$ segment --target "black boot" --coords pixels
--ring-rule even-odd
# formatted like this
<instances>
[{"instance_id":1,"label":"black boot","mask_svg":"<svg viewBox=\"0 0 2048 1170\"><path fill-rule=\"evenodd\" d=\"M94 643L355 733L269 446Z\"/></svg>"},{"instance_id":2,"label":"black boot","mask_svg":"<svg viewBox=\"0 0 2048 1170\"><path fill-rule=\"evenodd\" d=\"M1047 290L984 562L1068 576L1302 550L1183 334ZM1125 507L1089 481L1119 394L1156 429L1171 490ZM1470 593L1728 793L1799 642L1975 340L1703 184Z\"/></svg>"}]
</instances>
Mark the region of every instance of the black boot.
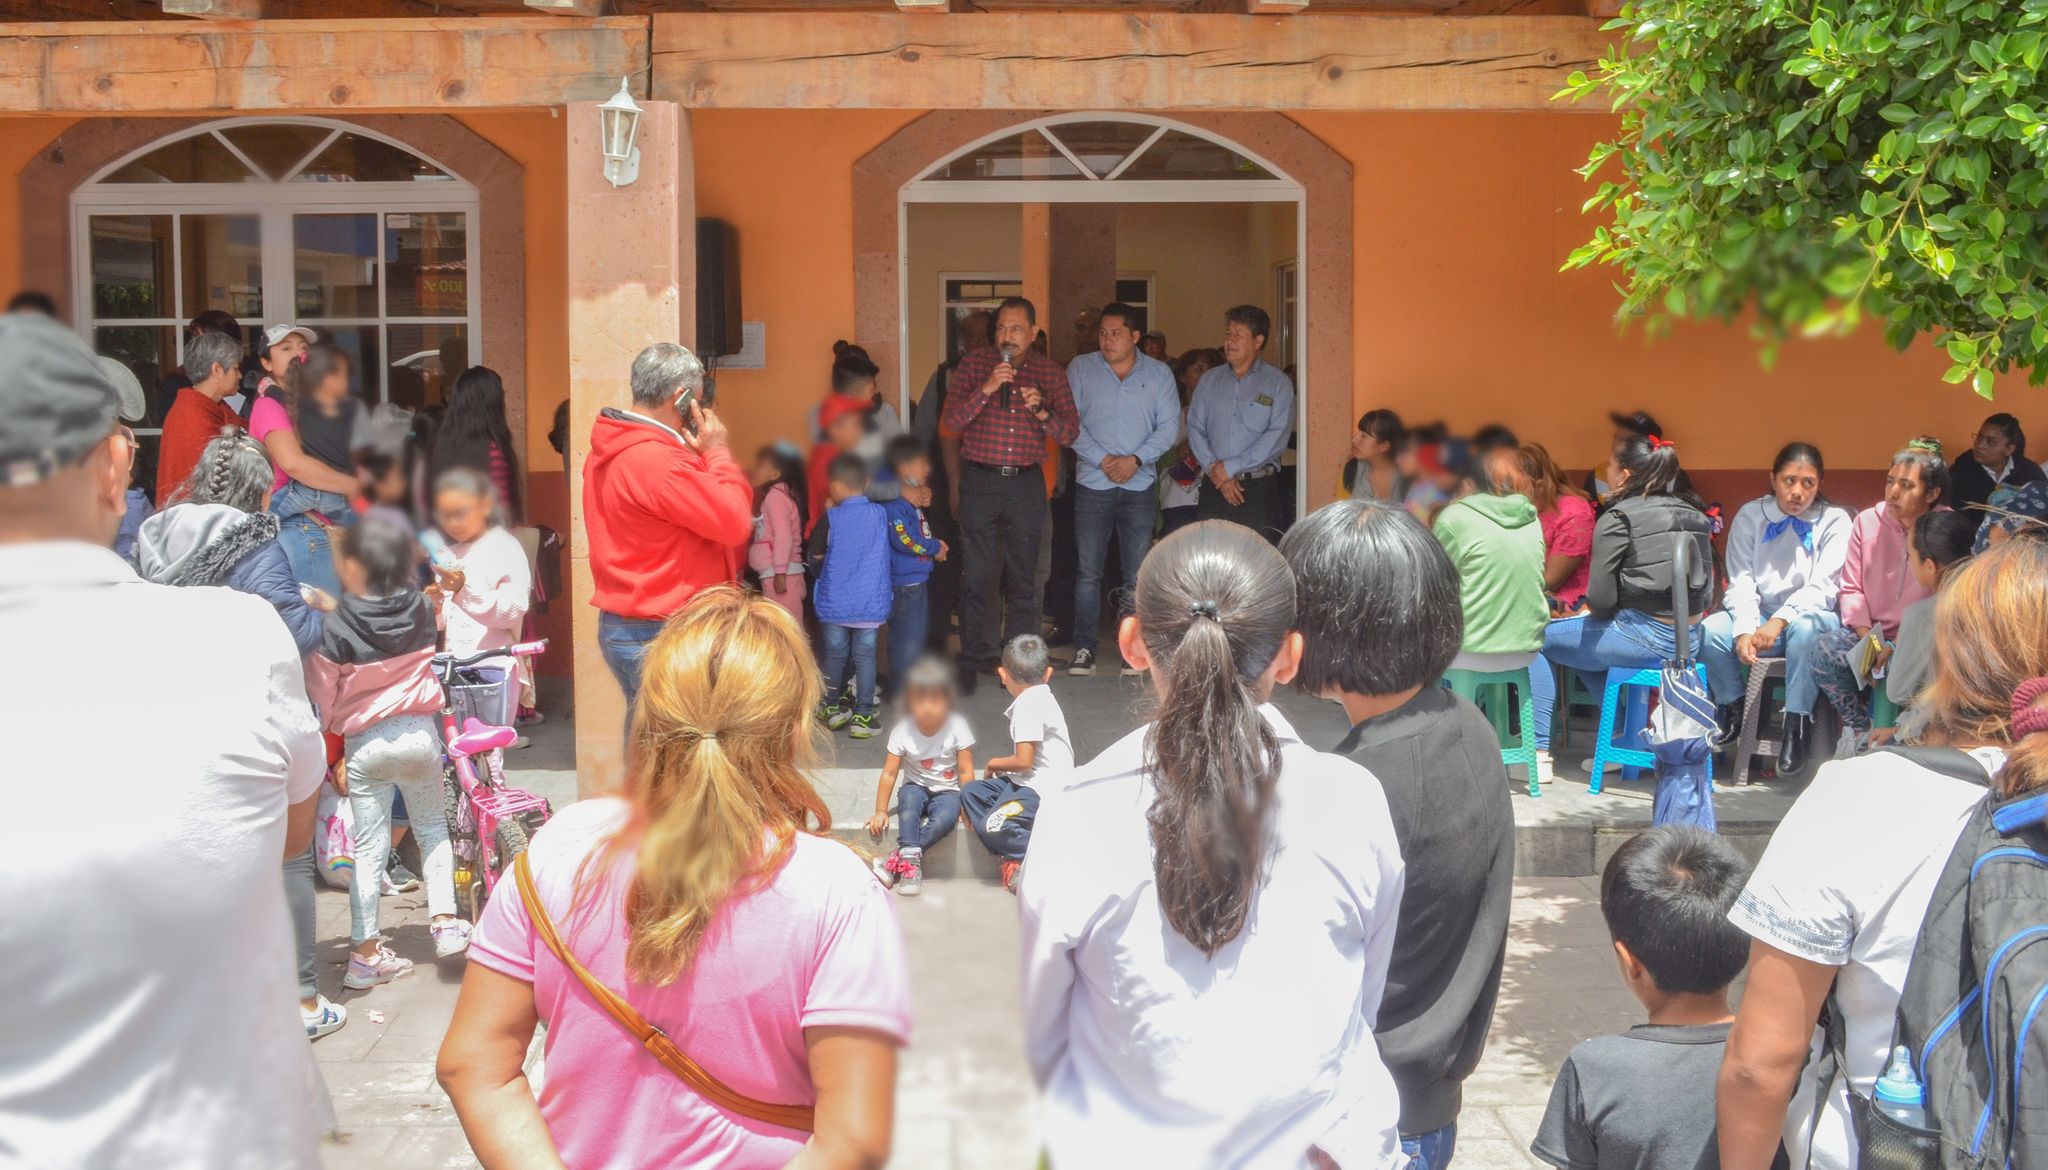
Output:
<instances>
[{"instance_id":1,"label":"black boot","mask_svg":"<svg viewBox=\"0 0 2048 1170\"><path fill-rule=\"evenodd\" d=\"M1811 716L1787 713L1776 762L1776 774L1781 777L1792 777L1801 773L1807 760L1812 721Z\"/></svg>"},{"instance_id":2,"label":"black boot","mask_svg":"<svg viewBox=\"0 0 2048 1170\"><path fill-rule=\"evenodd\" d=\"M1713 750L1720 751L1734 747L1739 742L1745 707L1743 701L1717 705L1717 732L1712 741Z\"/></svg>"}]
</instances>

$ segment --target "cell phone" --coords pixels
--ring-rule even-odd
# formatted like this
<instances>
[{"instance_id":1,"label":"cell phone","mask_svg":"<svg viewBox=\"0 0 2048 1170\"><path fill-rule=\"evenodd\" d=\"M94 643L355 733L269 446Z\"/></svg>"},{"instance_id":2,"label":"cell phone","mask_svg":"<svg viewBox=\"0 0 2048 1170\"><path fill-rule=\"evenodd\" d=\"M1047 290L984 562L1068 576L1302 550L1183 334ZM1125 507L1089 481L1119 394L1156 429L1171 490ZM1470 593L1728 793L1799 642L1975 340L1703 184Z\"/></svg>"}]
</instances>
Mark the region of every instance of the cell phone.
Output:
<instances>
[{"instance_id":1,"label":"cell phone","mask_svg":"<svg viewBox=\"0 0 2048 1170\"><path fill-rule=\"evenodd\" d=\"M457 562L439 534L430 529L424 529L419 533L418 541L433 566L443 570L454 570L457 566Z\"/></svg>"},{"instance_id":2,"label":"cell phone","mask_svg":"<svg viewBox=\"0 0 2048 1170\"><path fill-rule=\"evenodd\" d=\"M684 389L675 397L674 405L684 427L692 435L698 434L698 425L690 409L693 404L699 403L699 392L694 389ZM709 405L707 400L703 405Z\"/></svg>"}]
</instances>

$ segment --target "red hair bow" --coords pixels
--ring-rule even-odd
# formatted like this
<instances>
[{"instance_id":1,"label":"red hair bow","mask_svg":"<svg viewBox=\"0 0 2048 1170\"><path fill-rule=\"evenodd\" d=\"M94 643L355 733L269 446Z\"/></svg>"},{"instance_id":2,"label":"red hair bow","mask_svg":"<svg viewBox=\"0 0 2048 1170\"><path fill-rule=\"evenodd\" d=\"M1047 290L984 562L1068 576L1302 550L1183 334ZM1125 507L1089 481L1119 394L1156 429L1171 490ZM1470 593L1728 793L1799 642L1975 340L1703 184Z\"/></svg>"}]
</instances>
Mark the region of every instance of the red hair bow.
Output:
<instances>
[{"instance_id":1,"label":"red hair bow","mask_svg":"<svg viewBox=\"0 0 2048 1170\"><path fill-rule=\"evenodd\" d=\"M1647 438L1653 450L1659 450L1674 447L1674 443L1658 435L1649 435Z\"/></svg>"}]
</instances>

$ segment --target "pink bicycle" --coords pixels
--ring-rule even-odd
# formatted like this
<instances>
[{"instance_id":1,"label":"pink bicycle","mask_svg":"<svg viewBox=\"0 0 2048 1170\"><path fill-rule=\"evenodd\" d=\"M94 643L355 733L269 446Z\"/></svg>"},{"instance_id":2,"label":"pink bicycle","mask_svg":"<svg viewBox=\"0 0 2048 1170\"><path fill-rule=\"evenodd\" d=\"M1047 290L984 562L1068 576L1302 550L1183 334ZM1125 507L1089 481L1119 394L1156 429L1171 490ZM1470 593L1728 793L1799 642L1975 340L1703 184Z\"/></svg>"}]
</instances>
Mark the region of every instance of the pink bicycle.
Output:
<instances>
[{"instance_id":1,"label":"pink bicycle","mask_svg":"<svg viewBox=\"0 0 2048 1170\"><path fill-rule=\"evenodd\" d=\"M547 648L543 640L458 658L447 654L435 655L432 664L443 691L441 718L445 750L445 781L449 835L454 850L455 883L473 921L532 836L552 815L546 798L506 783L499 752L517 740L517 729L499 724L511 722L503 696L511 689L503 668L485 665L539 654ZM490 723L476 716L487 712Z\"/></svg>"}]
</instances>

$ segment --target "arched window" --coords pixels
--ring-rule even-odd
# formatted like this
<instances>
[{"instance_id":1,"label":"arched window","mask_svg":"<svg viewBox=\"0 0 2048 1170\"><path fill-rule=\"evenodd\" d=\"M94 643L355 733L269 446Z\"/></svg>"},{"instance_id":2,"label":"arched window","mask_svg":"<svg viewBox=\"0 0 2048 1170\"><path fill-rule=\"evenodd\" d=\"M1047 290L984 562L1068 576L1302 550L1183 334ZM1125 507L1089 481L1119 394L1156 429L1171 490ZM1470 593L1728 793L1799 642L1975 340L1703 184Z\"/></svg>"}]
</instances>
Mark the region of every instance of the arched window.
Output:
<instances>
[{"instance_id":1,"label":"arched window","mask_svg":"<svg viewBox=\"0 0 2048 1170\"><path fill-rule=\"evenodd\" d=\"M122 158L73 193L75 299L80 326L97 352L117 357L138 374L152 405L144 433L162 420L157 386L182 360L184 324L209 308L233 314L253 347L266 324L288 322L310 326L354 357L359 391L366 401L412 407L442 400L446 381L481 355L476 189L427 157L360 126L312 117L222 120L182 131Z\"/></svg>"},{"instance_id":2,"label":"arched window","mask_svg":"<svg viewBox=\"0 0 2048 1170\"><path fill-rule=\"evenodd\" d=\"M1302 186L1236 146L1192 127L1145 115L1082 113L1051 116L977 141L938 161L902 190L907 202L1017 201L1028 202L1080 202L1299 201Z\"/></svg>"}]
</instances>

